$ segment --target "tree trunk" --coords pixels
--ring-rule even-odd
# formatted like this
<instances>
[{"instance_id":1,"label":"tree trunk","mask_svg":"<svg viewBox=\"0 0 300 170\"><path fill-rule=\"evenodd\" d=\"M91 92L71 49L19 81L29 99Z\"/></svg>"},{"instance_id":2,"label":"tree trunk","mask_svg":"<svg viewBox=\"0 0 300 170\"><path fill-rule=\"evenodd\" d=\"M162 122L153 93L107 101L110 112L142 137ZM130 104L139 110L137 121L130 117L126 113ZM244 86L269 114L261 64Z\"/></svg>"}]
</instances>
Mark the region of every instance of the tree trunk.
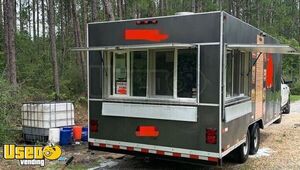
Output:
<instances>
[{"instance_id":1,"label":"tree trunk","mask_svg":"<svg viewBox=\"0 0 300 170\"><path fill-rule=\"evenodd\" d=\"M65 25L66 27L65 23L66 19L65 18L65 7L64 5L65 1L63 0L58 1L60 2L60 12L61 16L60 23L61 41L62 45L60 46L62 46L61 50L60 71L60 75L63 75L64 66L64 62L66 51L65 34Z\"/></svg>"},{"instance_id":2,"label":"tree trunk","mask_svg":"<svg viewBox=\"0 0 300 170\"><path fill-rule=\"evenodd\" d=\"M300 42L300 0L298 0L298 42ZM299 68L299 74L300 72L300 66Z\"/></svg>"},{"instance_id":3,"label":"tree trunk","mask_svg":"<svg viewBox=\"0 0 300 170\"><path fill-rule=\"evenodd\" d=\"M15 38L15 31L16 25L15 27L16 19L16 0L4 0L4 17L5 21L4 23L5 31L4 29L5 39L5 52L7 63L7 68L9 81L13 87L17 87L17 82L16 63L16 57Z\"/></svg>"},{"instance_id":4,"label":"tree trunk","mask_svg":"<svg viewBox=\"0 0 300 170\"><path fill-rule=\"evenodd\" d=\"M45 4L44 0L41 0L42 15L42 35L44 41L45 38Z\"/></svg>"},{"instance_id":5,"label":"tree trunk","mask_svg":"<svg viewBox=\"0 0 300 170\"><path fill-rule=\"evenodd\" d=\"M196 12L202 12L203 4L205 2L197 0L196 1Z\"/></svg>"},{"instance_id":6,"label":"tree trunk","mask_svg":"<svg viewBox=\"0 0 300 170\"><path fill-rule=\"evenodd\" d=\"M22 0L19 0L19 14L20 28L20 32L24 32L24 27L23 17L22 13L23 15L22 10Z\"/></svg>"},{"instance_id":7,"label":"tree trunk","mask_svg":"<svg viewBox=\"0 0 300 170\"><path fill-rule=\"evenodd\" d=\"M123 18L123 12L122 7L123 5L122 1L124 0L117 0L117 5L118 3L117 7L118 5L118 15L120 20L124 19Z\"/></svg>"},{"instance_id":8,"label":"tree trunk","mask_svg":"<svg viewBox=\"0 0 300 170\"><path fill-rule=\"evenodd\" d=\"M2 15L3 14L3 11L2 11L2 0L0 0L0 29L1 29L1 31L2 31L3 21L2 19L3 19L3 15ZM2 32L1 33L2 33Z\"/></svg>"},{"instance_id":9,"label":"tree trunk","mask_svg":"<svg viewBox=\"0 0 300 170\"><path fill-rule=\"evenodd\" d=\"M7 9L7 0L3 0L3 11L4 27L4 53L6 57L6 64L5 69L7 77L8 80L10 76L9 74L10 64L9 54L8 37L8 26Z\"/></svg>"},{"instance_id":10,"label":"tree trunk","mask_svg":"<svg viewBox=\"0 0 300 170\"><path fill-rule=\"evenodd\" d=\"M33 0L32 3L32 16L33 20L32 18L33 24L33 38L35 41L36 37L36 20L35 16L37 15L35 15L36 9L35 8L36 4L36 0Z\"/></svg>"},{"instance_id":11,"label":"tree trunk","mask_svg":"<svg viewBox=\"0 0 300 170\"><path fill-rule=\"evenodd\" d=\"M59 97L60 92L60 88L58 70L57 56L56 49L56 38L55 29L55 25L54 0L49 0L48 3L48 18L50 42L51 54L52 61L52 65L54 84L55 88L56 98L56 100L58 95Z\"/></svg>"},{"instance_id":12,"label":"tree trunk","mask_svg":"<svg viewBox=\"0 0 300 170\"><path fill-rule=\"evenodd\" d=\"M103 0L103 3L106 10L106 12L108 16L108 18L110 21L114 21L115 19L113 10L112 5L110 0Z\"/></svg>"},{"instance_id":13,"label":"tree trunk","mask_svg":"<svg viewBox=\"0 0 300 170\"><path fill-rule=\"evenodd\" d=\"M159 14L161 17L164 13L164 0L159 0Z\"/></svg>"},{"instance_id":14,"label":"tree trunk","mask_svg":"<svg viewBox=\"0 0 300 170\"><path fill-rule=\"evenodd\" d=\"M164 15L168 15L168 1L166 0L164 0ZM172 15L173 15L173 14L172 13Z\"/></svg>"},{"instance_id":15,"label":"tree trunk","mask_svg":"<svg viewBox=\"0 0 300 170\"><path fill-rule=\"evenodd\" d=\"M196 0L192 0L191 3L191 10L192 12L196 12Z\"/></svg>"},{"instance_id":16,"label":"tree trunk","mask_svg":"<svg viewBox=\"0 0 300 170\"><path fill-rule=\"evenodd\" d=\"M76 0L72 0L71 4L72 10L72 15L74 27L74 32L75 42L77 47L82 47L82 42L81 38L80 25L79 20L77 16L76 5ZM79 56L81 68L82 78L83 78L83 82L86 83L86 70L85 63L84 54L83 52L79 52Z\"/></svg>"},{"instance_id":17,"label":"tree trunk","mask_svg":"<svg viewBox=\"0 0 300 170\"><path fill-rule=\"evenodd\" d=\"M39 24L40 26L40 20L39 13L40 15L39 10L39 2L41 1L37 0L36 3L36 9L37 13L36 11L37 15L37 37L41 36L40 35L39 31L40 32Z\"/></svg>"},{"instance_id":18,"label":"tree trunk","mask_svg":"<svg viewBox=\"0 0 300 170\"><path fill-rule=\"evenodd\" d=\"M83 15L82 13L83 21L83 33L82 38L83 36L83 40L84 41L80 40L81 41L81 45L86 46L87 46L86 42L87 28L87 22L88 18L87 13L87 2L86 0L82 0L82 9ZM87 82L86 65L86 53L83 52L82 56L83 56L81 63L82 63L82 67L83 71L82 71L85 84Z\"/></svg>"},{"instance_id":19,"label":"tree trunk","mask_svg":"<svg viewBox=\"0 0 300 170\"><path fill-rule=\"evenodd\" d=\"M123 0L122 0L123 2L123 4L122 8L123 14L122 15L124 19L126 18L127 14L127 5L128 5L127 1Z\"/></svg>"},{"instance_id":20,"label":"tree trunk","mask_svg":"<svg viewBox=\"0 0 300 170\"><path fill-rule=\"evenodd\" d=\"M92 17L92 21L97 21L98 19L98 1L96 0L92 0L91 5Z\"/></svg>"},{"instance_id":21,"label":"tree trunk","mask_svg":"<svg viewBox=\"0 0 300 170\"><path fill-rule=\"evenodd\" d=\"M82 9L83 25L83 36L82 36L84 41L83 42L84 47L85 45L86 36L87 30L87 18L88 20L87 16L88 18L87 13L87 2L86 0L82 0Z\"/></svg>"},{"instance_id":22,"label":"tree trunk","mask_svg":"<svg viewBox=\"0 0 300 170\"><path fill-rule=\"evenodd\" d=\"M16 33L17 29L17 12L16 7L17 9L17 4L16 0L14 0L13 3L13 17L14 19L13 20L14 30Z\"/></svg>"},{"instance_id":23,"label":"tree trunk","mask_svg":"<svg viewBox=\"0 0 300 170\"><path fill-rule=\"evenodd\" d=\"M31 9L30 0L27 1L27 5L28 11L27 9L28 13L28 14L27 18L28 16L27 20L28 18L27 22L27 26L28 28L27 29L30 36L31 34L31 11L30 13Z\"/></svg>"}]
</instances>

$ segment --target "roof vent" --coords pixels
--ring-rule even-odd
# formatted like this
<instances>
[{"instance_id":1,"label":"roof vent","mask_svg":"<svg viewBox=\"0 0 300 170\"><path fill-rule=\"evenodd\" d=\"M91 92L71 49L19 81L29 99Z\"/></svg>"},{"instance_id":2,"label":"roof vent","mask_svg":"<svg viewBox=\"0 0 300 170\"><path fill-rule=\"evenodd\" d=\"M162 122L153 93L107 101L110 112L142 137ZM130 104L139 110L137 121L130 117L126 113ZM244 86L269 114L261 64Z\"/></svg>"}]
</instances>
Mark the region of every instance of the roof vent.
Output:
<instances>
[{"instance_id":1,"label":"roof vent","mask_svg":"<svg viewBox=\"0 0 300 170\"><path fill-rule=\"evenodd\" d=\"M187 15L196 14L194 12L176 12L175 15Z\"/></svg>"}]
</instances>

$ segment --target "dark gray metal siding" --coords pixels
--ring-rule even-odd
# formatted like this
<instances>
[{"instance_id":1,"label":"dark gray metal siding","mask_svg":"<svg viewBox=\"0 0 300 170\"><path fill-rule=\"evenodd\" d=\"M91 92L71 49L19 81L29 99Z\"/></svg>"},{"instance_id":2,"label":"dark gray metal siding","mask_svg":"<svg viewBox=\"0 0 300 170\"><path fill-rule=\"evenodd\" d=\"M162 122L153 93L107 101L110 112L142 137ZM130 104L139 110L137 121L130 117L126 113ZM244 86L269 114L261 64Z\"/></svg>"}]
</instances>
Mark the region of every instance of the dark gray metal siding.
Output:
<instances>
[{"instance_id":1,"label":"dark gray metal siding","mask_svg":"<svg viewBox=\"0 0 300 170\"><path fill-rule=\"evenodd\" d=\"M224 12L224 43L241 44L257 44L257 37L262 31ZM266 101L265 105L266 109L266 113L263 115L263 119L264 125L273 120L280 111L280 106L281 96L280 92L281 88L280 80L281 76L281 55L277 54L273 54L274 75L273 76L274 80L273 87L266 90ZM253 112L231 121L226 123L222 121L222 129L228 127L228 132L222 133L222 149L226 148L227 144L231 146L235 144L240 140L243 139L249 125L254 121L251 117L255 111L255 104L253 104ZM279 44L279 42L268 34L267 33L264 39L265 44Z\"/></svg>"},{"instance_id":2,"label":"dark gray metal siding","mask_svg":"<svg viewBox=\"0 0 300 170\"><path fill-rule=\"evenodd\" d=\"M219 42L220 38L220 14L218 11L217 13L201 14L171 17L159 18L155 19L159 22L156 24L136 25L136 20L130 21L115 22L105 23L94 23L88 25L89 35L89 47L98 46L128 45L145 44L155 43L156 42L144 41L128 41L124 39L124 33L126 29L157 29L161 32L169 35L168 39L159 43L190 43L213 42Z\"/></svg>"},{"instance_id":3,"label":"dark gray metal siding","mask_svg":"<svg viewBox=\"0 0 300 170\"><path fill-rule=\"evenodd\" d=\"M218 152L218 144L206 144L205 139L205 128L216 128L218 131L218 113L219 109L218 107L202 106L198 107L198 118L197 122L189 122L151 119L118 117L104 116L101 115L102 109L102 102L94 101L90 101L90 120L98 120L99 128L99 133L90 133L91 138L111 140L127 142L146 144L179 148L191 149L205 151L214 152ZM135 134L136 128L141 125L147 125L156 126L159 130L160 134L157 138L137 137Z\"/></svg>"},{"instance_id":4,"label":"dark gray metal siding","mask_svg":"<svg viewBox=\"0 0 300 170\"><path fill-rule=\"evenodd\" d=\"M200 51L200 81L200 103L207 103L218 104L219 102L219 87L220 61L220 46L218 45L211 45L207 46L201 46Z\"/></svg>"},{"instance_id":5,"label":"dark gray metal siding","mask_svg":"<svg viewBox=\"0 0 300 170\"><path fill-rule=\"evenodd\" d=\"M89 70L89 80L88 78L89 84L89 94L90 98L102 98L102 64L103 66L102 59L102 55L101 51L92 51L94 52L89 52L89 64L88 62Z\"/></svg>"},{"instance_id":6,"label":"dark gray metal siding","mask_svg":"<svg viewBox=\"0 0 300 170\"><path fill-rule=\"evenodd\" d=\"M189 122L177 121L161 120L138 118L113 117L109 116L102 116L102 102L98 101L90 101L90 120L98 120L99 124L99 133L90 133L91 138L111 140L146 144L163 146L181 148L198 150L212 152L219 152L219 143L215 144L206 144L206 128L214 128L219 132L219 106L196 106L198 111L197 122ZM219 103L219 91L218 93L219 85L219 53L220 45L213 45L211 46L201 46L201 74L200 79L201 87L200 100L203 102L217 104ZM155 138L144 138L136 137L135 134L136 128L140 125L151 125L155 126L159 129L160 133L159 137ZM148 102L144 103L141 101L131 102L134 103L138 103L146 105ZM170 105L170 103L161 102L161 105ZM127 103L131 101L123 101Z\"/></svg>"},{"instance_id":7,"label":"dark gray metal siding","mask_svg":"<svg viewBox=\"0 0 300 170\"><path fill-rule=\"evenodd\" d=\"M102 116L102 102L98 101L89 101L90 113L89 111L90 120L98 120L99 124L99 133L90 132L90 137L93 138L155 145L198 150L212 152L219 152L219 143L215 144L206 144L205 132L206 128L215 128L219 132L219 107L215 106L196 106L198 111L198 119L196 123L190 122L162 120L135 118ZM128 41L124 40L124 33L125 29L158 29L163 33L167 33L170 38L159 43L171 42L172 43L196 43L219 42L220 38L220 12L215 13L191 15L187 16L181 16L161 18L157 18L158 24L150 25L136 25L136 21L130 21L106 23L92 24L88 24L89 36L89 46L103 46L141 44L149 44L154 42L146 41ZM201 102L219 104L219 92L218 94L219 85L218 81L219 77L219 53L220 45L213 46L201 46L201 74L200 79L201 87L200 98ZM90 60L89 64L90 68L90 98L101 98L102 70L101 56L99 52L90 52ZM140 125L152 125L157 126L160 132L160 136L156 138L141 138L135 136L136 127ZM139 103L138 100L132 103ZM161 104L171 104L162 102Z\"/></svg>"}]
</instances>

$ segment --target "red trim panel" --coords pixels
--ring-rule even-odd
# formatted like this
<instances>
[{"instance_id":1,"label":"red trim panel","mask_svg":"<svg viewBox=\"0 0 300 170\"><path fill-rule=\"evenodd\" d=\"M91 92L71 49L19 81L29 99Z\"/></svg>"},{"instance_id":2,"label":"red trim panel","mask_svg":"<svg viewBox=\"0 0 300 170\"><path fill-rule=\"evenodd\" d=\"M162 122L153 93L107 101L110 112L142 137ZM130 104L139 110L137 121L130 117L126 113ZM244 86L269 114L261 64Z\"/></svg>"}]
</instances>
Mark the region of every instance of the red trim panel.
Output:
<instances>
[{"instance_id":1,"label":"red trim panel","mask_svg":"<svg viewBox=\"0 0 300 170\"><path fill-rule=\"evenodd\" d=\"M157 128L154 126L138 126L136 132L136 136L141 137L155 137L159 136L159 132Z\"/></svg>"},{"instance_id":2,"label":"red trim panel","mask_svg":"<svg viewBox=\"0 0 300 170\"><path fill-rule=\"evenodd\" d=\"M173 153L172 156L175 157L181 157L181 154L179 153Z\"/></svg>"},{"instance_id":3,"label":"red trim panel","mask_svg":"<svg viewBox=\"0 0 300 170\"><path fill-rule=\"evenodd\" d=\"M158 29L126 29L125 32L125 40L143 40L155 42L159 42L168 39L169 36L170 35L161 33Z\"/></svg>"}]
</instances>

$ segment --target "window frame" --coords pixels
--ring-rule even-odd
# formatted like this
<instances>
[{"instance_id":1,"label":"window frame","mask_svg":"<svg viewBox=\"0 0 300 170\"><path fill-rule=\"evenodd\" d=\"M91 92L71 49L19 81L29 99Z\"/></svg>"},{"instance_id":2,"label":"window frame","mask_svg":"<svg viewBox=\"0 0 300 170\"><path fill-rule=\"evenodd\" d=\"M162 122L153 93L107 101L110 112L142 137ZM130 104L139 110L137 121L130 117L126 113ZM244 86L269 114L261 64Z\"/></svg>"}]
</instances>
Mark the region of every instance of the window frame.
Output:
<instances>
[{"instance_id":1,"label":"window frame","mask_svg":"<svg viewBox=\"0 0 300 170\"><path fill-rule=\"evenodd\" d=\"M133 63L131 59L132 56L133 58L133 52L136 52L143 51L147 53L146 59L147 57L147 70L146 87L146 95L144 96L133 96L132 90L132 86L128 87L130 88L130 93L129 97L138 98L142 98L140 99L147 98L149 94L148 95L149 81L149 72L148 74L149 66L149 50L140 49L138 50L126 50L129 52L129 56L130 70L130 84L134 84L131 82L133 81L132 76L133 78L133 71L132 73L133 67Z\"/></svg>"},{"instance_id":2,"label":"window frame","mask_svg":"<svg viewBox=\"0 0 300 170\"><path fill-rule=\"evenodd\" d=\"M245 80L244 76L239 75L238 87L239 95L235 96L234 95L234 79L233 79L235 76L235 68L237 65L235 62L235 54L234 49L226 48L224 50L224 56L225 60L224 65L224 70L223 74L224 80L223 79L224 87L224 94L225 102L231 102L231 101L240 99L249 98L251 97L250 91L251 87L251 82L250 84L251 77L252 76L248 75L247 88L248 93L245 93ZM239 68L240 73L243 73L246 69L244 68L247 67L248 67L248 72L251 68L251 53L246 51L240 50L238 50L240 57L238 66ZM231 96L228 97L227 94L227 57L228 53L232 53L233 54L232 58L231 71L232 82L231 87ZM241 81L243 81L243 92L240 91L242 91L241 86ZM243 67L241 66L243 65L242 61L244 61L245 67ZM246 61L246 58L248 55L248 59ZM248 61L248 64L245 62ZM243 58L245 59L240 59Z\"/></svg>"},{"instance_id":3,"label":"window frame","mask_svg":"<svg viewBox=\"0 0 300 170\"><path fill-rule=\"evenodd\" d=\"M120 50L109 50L104 53L104 59L107 61L104 61L105 67L103 68L108 68L107 75L104 76L103 80L108 82L103 83L104 87L103 88L103 98L106 99L129 99L127 100L133 99L155 101L169 101L180 102L197 103L199 96L194 97L196 98L178 97L177 93L178 73L177 75L178 69L178 50L187 48L165 48L163 49L142 49ZM174 69L173 78L173 96L163 95L155 95L155 87L156 83L155 76L153 69L157 69L155 67L155 52L160 51L170 51L174 52L174 66L173 71ZM131 54L136 51L147 51L147 79L146 92L146 96L132 96L131 83L132 85L132 73L131 68L132 70ZM127 90L128 90L126 95L115 94L115 53L119 52L126 53L127 57L126 58L129 67L127 67L127 82L128 80ZM196 72L196 76L200 76L197 70ZM196 85L197 91L199 90L197 84L196 80ZM113 94L111 94L111 88L113 88ZM197 47L193 49L198 51ZM199 60L198 55L197 56L197 60ZM109 68L113 66L113 69ZM113 61L113 63L110 62ZM113 79L113 81L110 80ZM113 82L113 84L110 83Z\"/></svg>"},{"instance_id":4,"label":"window frame","mask_svg":"<svg viewBox=\"0 0 300 170\"><path fill-rule=\"evenodd\" d=\"M127 51L123 51L115 50L117 51L113 51L113 66L112 64L113 69L111 70L113 70L112 75L113 73L113 84L112 89L113 87L113 92L112 96L125 97L131 96L130 95L131 91L130 86L131 88L130 76L129 78L130 74L130 69L129 64L130 66L129 52ZM115 83L116 85L115 79L116 81L116 67L115 69L116 63L116 55L117 53L122 54L126 54L125 58L126 60L126 80L127 84L126 87L127 91L126 95L116 94L116 87Z\"/></svg>"}]
</instances>

